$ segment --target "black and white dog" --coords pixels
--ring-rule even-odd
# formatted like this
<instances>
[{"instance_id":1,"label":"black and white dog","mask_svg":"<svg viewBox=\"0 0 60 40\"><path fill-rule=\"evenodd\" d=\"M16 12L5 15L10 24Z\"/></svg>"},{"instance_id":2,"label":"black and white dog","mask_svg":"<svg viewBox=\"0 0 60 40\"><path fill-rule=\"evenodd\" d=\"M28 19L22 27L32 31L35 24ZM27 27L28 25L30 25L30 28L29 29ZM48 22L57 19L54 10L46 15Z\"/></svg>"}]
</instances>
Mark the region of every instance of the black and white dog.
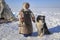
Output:
<instances>
[{"instance_id":1,"label":"black and white dog","mask_svg":"<svg viewBox=\"0 0 60 40\"><path fill-rule=\"evenodd\" d=\"M45 20L45 16L39 15L38 16L36 20L38 21L36 23L38 32L38 36L42 37L44 34L50 34L50 32L48 30Z\"/></svg>"}]
</instances>

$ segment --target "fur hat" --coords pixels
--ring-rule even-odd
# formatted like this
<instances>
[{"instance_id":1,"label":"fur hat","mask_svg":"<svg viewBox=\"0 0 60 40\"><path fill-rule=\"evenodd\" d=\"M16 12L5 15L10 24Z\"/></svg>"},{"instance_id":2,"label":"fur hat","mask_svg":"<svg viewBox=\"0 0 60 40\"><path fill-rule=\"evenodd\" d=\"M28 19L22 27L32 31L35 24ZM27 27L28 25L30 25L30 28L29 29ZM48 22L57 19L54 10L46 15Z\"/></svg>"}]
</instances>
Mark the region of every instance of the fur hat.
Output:
<instances>
[{"instance_id":1,"label":"fur hat","mask_svg":"<svg viewBox=\"0 0 60 40\"><path fill-rule=\"evenodd\" d=\"M23 9L27 9L25 7L27 4L30 8L30 4L26 2L27 3L23 3Z\"/></svg>"}]
</instances>

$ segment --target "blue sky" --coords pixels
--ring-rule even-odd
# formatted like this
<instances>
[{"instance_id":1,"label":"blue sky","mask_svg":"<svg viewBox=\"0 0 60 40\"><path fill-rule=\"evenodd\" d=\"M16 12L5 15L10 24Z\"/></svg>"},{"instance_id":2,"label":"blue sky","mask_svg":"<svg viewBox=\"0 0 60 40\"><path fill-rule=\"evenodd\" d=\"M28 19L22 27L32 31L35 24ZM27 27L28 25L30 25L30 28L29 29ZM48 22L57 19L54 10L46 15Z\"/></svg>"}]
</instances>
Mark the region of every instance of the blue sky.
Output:
<instances>
[{"instance_id":1,"label":"blue sky","mask_svg":"<svg viewBox=\"0 0 60 40\"><path fill-rule=\"evenodd\" d=\"M37 7L44 8L60 8L60 0L5 0L6 2L12 10L13 11L19 11L20 9L21 7L22 9L22 5L25 1L26 2L30 3L30 7L33 8Z\"/></svg>"}]
</instances>

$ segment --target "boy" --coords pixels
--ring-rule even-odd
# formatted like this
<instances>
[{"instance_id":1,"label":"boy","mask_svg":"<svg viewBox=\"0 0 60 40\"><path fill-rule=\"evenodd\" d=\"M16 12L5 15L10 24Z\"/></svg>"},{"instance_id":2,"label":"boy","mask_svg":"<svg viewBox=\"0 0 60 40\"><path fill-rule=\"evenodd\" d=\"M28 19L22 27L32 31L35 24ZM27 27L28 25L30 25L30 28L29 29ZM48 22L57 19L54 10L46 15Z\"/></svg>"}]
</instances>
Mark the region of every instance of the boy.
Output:
<instances>
[{"instance_id":1,"label":"boy","mask_svg":"<svg viewBox=\"0 0 60 40\"><path fill-rule=\"evenodd\" d=\"M35 18L33 13L32 12L29 8L30 7L29 3L25 3L24 2L23 7L19 14L19 33L24 35L25 37L33 35L32 34L33 30L31 18L33 21L34 22L35 22Z\"/></svg>"}]
</instances>

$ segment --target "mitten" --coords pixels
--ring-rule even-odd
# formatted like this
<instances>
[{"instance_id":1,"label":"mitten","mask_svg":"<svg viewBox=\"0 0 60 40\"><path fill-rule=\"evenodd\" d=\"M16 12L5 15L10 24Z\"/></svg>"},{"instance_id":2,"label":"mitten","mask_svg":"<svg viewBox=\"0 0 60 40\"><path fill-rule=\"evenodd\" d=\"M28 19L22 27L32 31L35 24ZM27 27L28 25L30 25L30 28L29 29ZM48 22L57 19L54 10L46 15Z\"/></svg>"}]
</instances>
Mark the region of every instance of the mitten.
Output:
<instances>
[{"instance_id":1,"label":"mitten","mask_svg":"<svg viewBox=\"0 0 60 40\"><path fill-rule=\"evenodd\" d=\"M35 17L32 17L32 21L35 22Z\"/></svg>"}]
</instances>

